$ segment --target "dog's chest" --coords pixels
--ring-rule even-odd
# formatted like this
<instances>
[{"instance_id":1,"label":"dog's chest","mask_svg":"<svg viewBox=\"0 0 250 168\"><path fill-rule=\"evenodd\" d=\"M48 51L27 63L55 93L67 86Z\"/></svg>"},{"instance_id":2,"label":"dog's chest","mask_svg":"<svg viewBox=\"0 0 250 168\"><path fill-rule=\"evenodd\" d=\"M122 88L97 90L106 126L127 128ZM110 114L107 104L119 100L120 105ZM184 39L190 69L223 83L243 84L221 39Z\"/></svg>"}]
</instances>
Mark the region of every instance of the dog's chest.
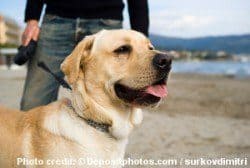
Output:
<instances>
[{"instance_id":1,"label":"dog's chest","mask_svg":"<svg viewBox=\"0 0 250 168\"><path fill-rule=\"evenodd\" d=\"M79 166L83 166L95 160L100 162L109 160L113 161L117 161L123 159L125 150L126 142L121 141L116 143L113 142L106 144L104 140L103 143L96 143L96 139L92 140L92 144L87 143L83 145L67 140L61 140L57 142L59 143L54 143L49 145L49 150L47 150L45 158L51 159L51 158L68 161L69 162L73 162ZM118 167L120 166L115 166Z\"/></svg>"},{"instance_id":2,"label":"dog's chest","mask_svg":"<svg viewBox=\"0 0 250 168\"><path fill-rule=\"evenodd\" d=\"M122 159L124 155L125 149L127 143L127 139L120 140L116 140L116 139L109 136L108 133L101 132L98 130L84 123L74 120L66 113L62 113L58 116L49 116L45 121L44 126L50 133L51 131L53 137L50 138L50 144L48 149L46 153L48 158L68 158L81 159L92 158L104 160L113 160Z\"/></svg>"}]
</instances>

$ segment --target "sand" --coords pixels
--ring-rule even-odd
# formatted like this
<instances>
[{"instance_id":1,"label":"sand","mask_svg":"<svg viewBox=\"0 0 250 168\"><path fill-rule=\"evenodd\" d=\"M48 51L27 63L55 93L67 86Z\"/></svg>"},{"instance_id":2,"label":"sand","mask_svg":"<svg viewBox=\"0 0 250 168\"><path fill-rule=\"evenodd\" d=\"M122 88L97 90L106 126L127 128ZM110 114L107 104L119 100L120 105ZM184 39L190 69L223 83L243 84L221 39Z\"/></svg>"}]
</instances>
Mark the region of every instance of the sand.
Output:
<instances>
[{"instance_id":1,"label":"sand","mask_svg":"<svg viewBox=\"0 0 250 168\"><path fill-rule=\"evenodd\" d=\"M125 157L138 158L165 159L197 158L206 157L214 158L227 157L233 158L236 157L250 157L250 79L238 79L221 76L198 75L190 74L173 74L168 84L169 95L158 108L144 110L144 120L141 126L135 129L130 138ZM0 73L0 104L10 107L18 108L23 86L25 70L17 71L2 70ZM61 91L61 96L63 96L65 91Z\"/></svg>"}]
</instances>

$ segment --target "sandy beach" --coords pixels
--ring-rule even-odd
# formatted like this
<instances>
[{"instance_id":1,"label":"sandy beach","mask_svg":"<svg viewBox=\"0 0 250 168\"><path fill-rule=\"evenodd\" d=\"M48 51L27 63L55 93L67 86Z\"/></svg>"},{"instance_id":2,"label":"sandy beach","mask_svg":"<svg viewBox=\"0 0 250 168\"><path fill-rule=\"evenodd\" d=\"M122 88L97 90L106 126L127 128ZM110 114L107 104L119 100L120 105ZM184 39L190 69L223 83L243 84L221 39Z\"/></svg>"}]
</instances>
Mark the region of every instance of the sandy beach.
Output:
<instances>
[{"instance_id":1,"label":"sandy beach","mask_svg":"<svg viewBox=\"0 0 250 168\"><path fill-rule=\"evenodd\" d=\"M183 158L218 157L231 157L229 158L240 157L244 158L250 156L250 79L237 79L224 76L194 75L196 74L172 74L168 86L169 95L161 104L158 108L150 109L146 109L144 113L144 120L141 126L135 129L130 138L126 153L126 157L137 158L166 159L174 158L177 159ZM17 71L13 70L0 70L0 104L10 107L18 108L25 76L25 71L21 70ZM60 94L62 96L66 95L63 89Z\"/></svg>"}]
</instances>

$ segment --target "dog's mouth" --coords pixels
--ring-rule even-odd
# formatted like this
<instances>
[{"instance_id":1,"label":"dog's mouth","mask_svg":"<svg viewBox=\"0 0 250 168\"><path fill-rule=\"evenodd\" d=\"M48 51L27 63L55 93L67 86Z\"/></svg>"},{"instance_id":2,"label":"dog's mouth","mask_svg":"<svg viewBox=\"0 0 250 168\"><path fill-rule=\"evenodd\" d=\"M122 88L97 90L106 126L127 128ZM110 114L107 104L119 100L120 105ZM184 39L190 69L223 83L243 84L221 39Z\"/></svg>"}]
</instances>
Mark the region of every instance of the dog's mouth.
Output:
<instances>
[{"instance_id":1,"label":"dog's mouth","mask_svg":"<svg viewBox=\"0 0 250 168\"><path fill-rule=\"evenodd\" d=\"M115 89L116 95L125 102L137 105L143 105L145 106L155 104L159 102L162 98L166 97L168 93L166 83L166 78L163 78L153 83L153 84L140 89L134 89L119 83L116 83L114 87Z\"/></svg>"}]
</instances>

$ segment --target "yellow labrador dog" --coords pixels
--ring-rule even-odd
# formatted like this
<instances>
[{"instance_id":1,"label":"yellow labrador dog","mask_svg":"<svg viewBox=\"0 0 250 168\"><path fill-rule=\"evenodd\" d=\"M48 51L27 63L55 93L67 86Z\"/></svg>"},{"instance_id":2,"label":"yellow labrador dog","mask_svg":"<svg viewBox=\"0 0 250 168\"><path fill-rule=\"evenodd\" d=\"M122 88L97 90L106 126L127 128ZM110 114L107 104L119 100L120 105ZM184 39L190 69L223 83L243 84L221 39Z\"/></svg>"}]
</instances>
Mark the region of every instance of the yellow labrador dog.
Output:
<instances>
[{"instance_id":1,"label":"yellow labrador dog","mask_svg":"<svg viewBox=\"0 0 250 168\"><path fill-rule=\"evenodd\" d=\"M45 106L38 107L24 113L17 110L13 110L1 107L0 110L0 167L37 167L48 167L48 165L54 165L51 167L71 167L65 163L63 165L60 160L73 158L72 165L79 164L79 159L93 158L103 160L112 160L123 159L129 134L133 128L141 123L142 119L142 115L141 108L147 106L154 106L158 104L161 99L167 95L166 83L171 66L171 59L169 55L155 50L148 39L142 34L135 31L127 30L103 30L96 34L87 37L78 44L74 50L65 60L61 65L61 69L64 73L68 82L72 88L71 98L57 101ZM92 165L85 165L82 167L96 167ZM116 165L112 167L120 167L120 165ZM72 167L81 167L78 165ZM60 161L55 162L56 159Z\"/></svg>"}]
</instances>

